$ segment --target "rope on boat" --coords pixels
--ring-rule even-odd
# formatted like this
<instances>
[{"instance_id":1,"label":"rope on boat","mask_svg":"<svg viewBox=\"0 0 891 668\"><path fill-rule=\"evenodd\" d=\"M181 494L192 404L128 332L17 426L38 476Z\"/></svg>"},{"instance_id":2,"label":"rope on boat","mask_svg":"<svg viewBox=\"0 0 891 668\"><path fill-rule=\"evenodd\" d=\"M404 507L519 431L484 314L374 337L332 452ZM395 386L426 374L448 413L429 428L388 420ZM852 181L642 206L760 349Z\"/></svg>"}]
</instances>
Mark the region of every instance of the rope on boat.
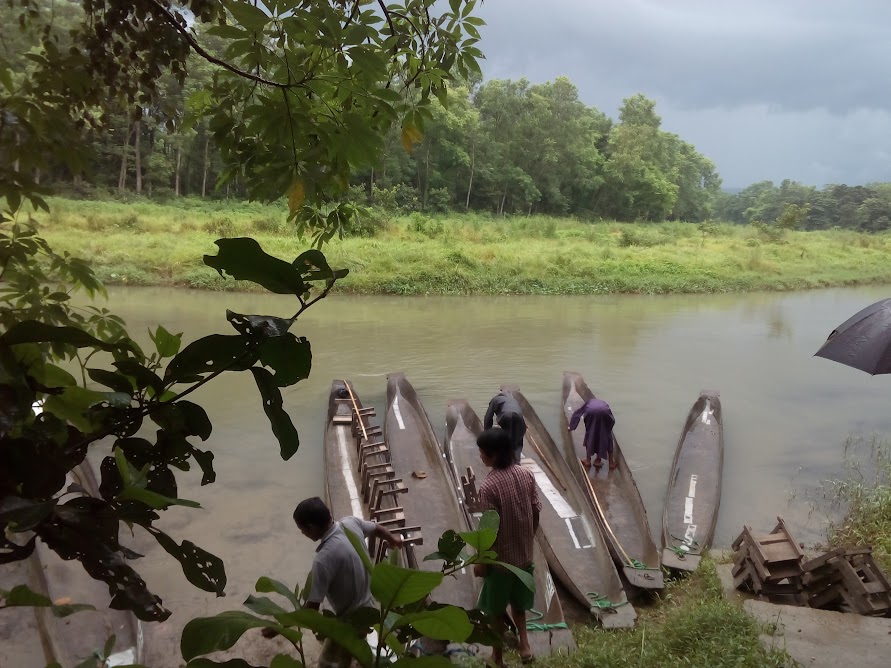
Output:
<instances>
[{"instance_id":1,"label":"rope on boat","mask_svg":"<svg viewBox=\"0 0 891 668\"><path fill-rule=\"evenodd\" d=\"M534 609L530 609L529 612L534 615L536 615L527 620L526 627L528 631L540 632L561 629L567 629L569 628L566 622L552 623L547 623L538 621L544 617L544 613L538 611Z\"/></svg>"},{"instance_id":2,"label":"rope on boat","mask_svg":"<svg viewBox=\"0 0 891 668\"><path fill-rule=\"evenodd\" d=\"M612 603L606 596L603 596L596 592L588 592L586 595L591 602L593 608L605 611L613 611L617 608L628 604L627 600L617 604Z\"/></svg>"},{"instance_id":3,"label":"rope on boat","mask_svg":"<svg viewBox=\"0 0 891 668\"><path fill-rule=\"evenodd\" d=\"M689 544L685 538L680 538L672 534L669 534L672 539L680 542L680 546L669 546L668 549L675 553L679 558L683 558L690 553L690 548L700 549L700 543L694 539L691 539Z\"/></svg>"}]
</instances>

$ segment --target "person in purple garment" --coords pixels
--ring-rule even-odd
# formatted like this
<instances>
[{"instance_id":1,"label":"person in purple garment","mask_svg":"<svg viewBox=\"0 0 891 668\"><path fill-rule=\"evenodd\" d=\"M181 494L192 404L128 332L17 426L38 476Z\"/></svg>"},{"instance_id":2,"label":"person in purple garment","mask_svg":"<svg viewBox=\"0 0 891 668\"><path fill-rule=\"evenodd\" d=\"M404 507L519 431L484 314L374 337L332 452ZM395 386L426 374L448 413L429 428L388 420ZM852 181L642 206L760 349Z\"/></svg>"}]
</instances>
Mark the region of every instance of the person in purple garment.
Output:
<instances>
[{"instance_id":1,"label":"person in purple garment","mask_svg":"<svg viewBox=\"0 0 891 668\"><path fill-rule=\"evenodd\" d=\"M609 469L614 470L618 464L613 458L613 438L612 431L615 424L615 419L608 404L603 400L591 398L573 413L568 426L570 432L576 429L580 421L584 418L585 428L584 444L587 456L581 463L588 469L592 465L591 457L595 456L593 465L598 468L602 466L602 457L609 457Z\"/></svg>"}]
</instances>

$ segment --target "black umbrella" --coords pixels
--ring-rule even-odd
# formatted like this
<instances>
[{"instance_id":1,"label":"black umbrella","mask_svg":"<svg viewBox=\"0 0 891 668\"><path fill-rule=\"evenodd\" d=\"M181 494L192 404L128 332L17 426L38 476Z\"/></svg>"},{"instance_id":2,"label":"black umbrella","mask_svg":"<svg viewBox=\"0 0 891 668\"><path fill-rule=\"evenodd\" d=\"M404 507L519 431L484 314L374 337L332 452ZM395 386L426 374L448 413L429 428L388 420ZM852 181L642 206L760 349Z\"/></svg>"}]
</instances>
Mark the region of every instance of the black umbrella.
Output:
<instances>
[{"instance_id":1,"label":"black umbrella","mask_svg":"<svg viewBox=\"0 0 891 668\"><path fill-rule=\"evenodd\" d=\"M873 375L891 373L891 299L884 299L860 311L834 330L815 355L859 369Z\"/></svg>"}]
</instances>

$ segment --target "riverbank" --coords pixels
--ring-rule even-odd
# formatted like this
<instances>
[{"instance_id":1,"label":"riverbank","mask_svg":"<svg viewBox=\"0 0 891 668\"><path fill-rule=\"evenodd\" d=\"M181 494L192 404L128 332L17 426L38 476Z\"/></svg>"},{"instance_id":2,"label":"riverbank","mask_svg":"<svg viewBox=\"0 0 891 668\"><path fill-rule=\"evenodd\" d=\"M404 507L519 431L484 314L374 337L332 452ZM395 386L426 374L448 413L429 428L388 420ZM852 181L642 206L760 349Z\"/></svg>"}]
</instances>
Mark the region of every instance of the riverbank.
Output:
<instances>
[{"instance_id":1,"label":"riverbank","mask_svg":"<svg viewBox=\"0 0 891 668\"><path fill-rule=\"evenodd\" d=\"M705 231L689 223L638 224L579 221L538 216L494 218L474 214L429 216L415 213L407 216L377 215L352 236L334 240L323 249L333 266L350 268L351 274L339 285L342 292L361 294L505 294L706 293L801 289L891 282L891 235L866 235L850 231L788 232L779 243L771 242L751 226L715 225ZM59 251L67 251L89 259L102 280L108 284L178 286L217 290L249 290L253 286L224 279L203 264L201 256L217 252L213 242L223 236L254 236L268 253L285 258L294 257L308 246L287 223L284 206L185 200L176 207L144 202L131 203L77 201L52 198L50 214L34 214L42 235Z\"/></svg>"},{"instance_id":2,"label":"riverbank","mask_svg":"<svg viewBox=\"0 0 891 668\"><path fill-rule=\"evenodd\" d=\"M633 666L637 668L662 668L666 666L708 666L712 668L776 668L796 666L783 649L766 647L758 639L763 634L771 634L772 630L753 619L738 602L726 600L713 560L705 558L696 572L683 579L668 579L659 600L651 605L636 605L639 616L635 629L626 631L608 631L589 625L577 626L574 633L579 649L569 655L548 658L547 665L551 668L580 668L584 666Z\"/></svg>"}]
</instances>

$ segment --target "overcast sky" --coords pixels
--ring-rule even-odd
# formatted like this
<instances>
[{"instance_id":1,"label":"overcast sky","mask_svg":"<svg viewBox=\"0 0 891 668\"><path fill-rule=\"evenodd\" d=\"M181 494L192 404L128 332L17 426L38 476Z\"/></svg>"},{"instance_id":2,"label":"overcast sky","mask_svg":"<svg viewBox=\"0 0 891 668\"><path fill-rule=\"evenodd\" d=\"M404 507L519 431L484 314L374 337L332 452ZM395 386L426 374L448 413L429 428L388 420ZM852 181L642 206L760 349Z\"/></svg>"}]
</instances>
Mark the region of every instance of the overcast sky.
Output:
<instances>
[{"instance_id":1,"label":"overcast sky","mask_svg":"<svg viewBox=\"0 0 891 668\"><path fill-rule=\"evenodd\" d=\"M829 183L858 184L891 180L891 0L485 0L476 13L488 23L482 30L483 71L486 78L526 78L539 83L565 74L578 86L582 100L615 118L622 99L639 91L656 100L665 130L678 134L715 162L726 187L742 187L765 178L777 182L785 178L820 186Z\"/></svg>"}]
</instances>

